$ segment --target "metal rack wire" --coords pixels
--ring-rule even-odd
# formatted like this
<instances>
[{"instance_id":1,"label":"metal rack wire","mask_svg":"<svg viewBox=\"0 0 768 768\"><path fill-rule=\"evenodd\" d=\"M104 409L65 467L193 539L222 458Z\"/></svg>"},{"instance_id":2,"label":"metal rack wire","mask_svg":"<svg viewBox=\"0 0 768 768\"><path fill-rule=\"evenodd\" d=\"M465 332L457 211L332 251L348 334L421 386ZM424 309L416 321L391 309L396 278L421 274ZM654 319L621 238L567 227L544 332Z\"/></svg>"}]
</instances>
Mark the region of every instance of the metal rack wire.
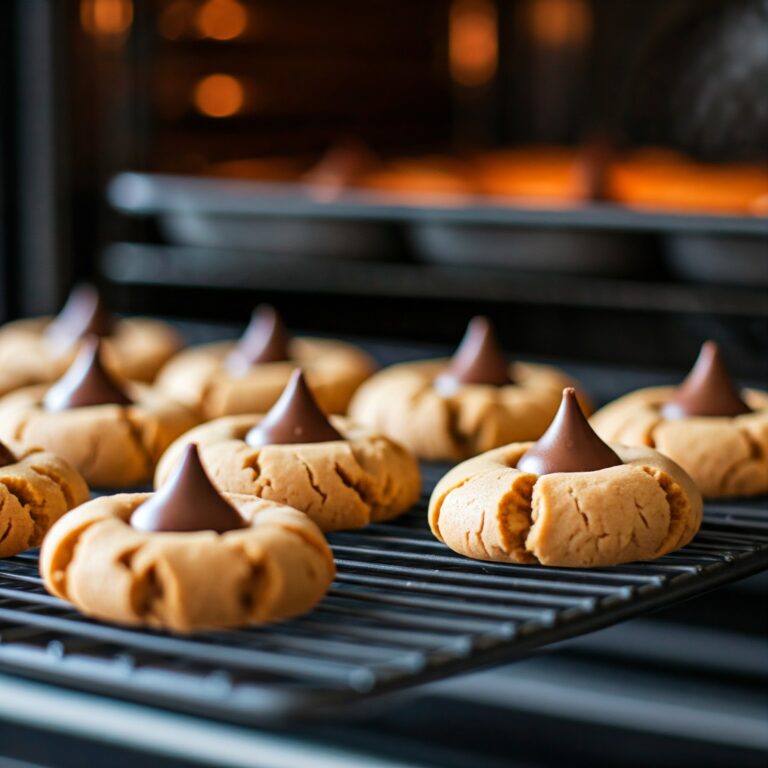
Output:
<instances>
[{"instance_id":1,"label":"metal rack wire","mask_svg":"<svg viewBox=\"0 0 768 768\"><path fill-rule=\"evenodd\" d=\"M475 562L456 555L432 538L425 521L426 496L413 511L392 522L330 536L340 573L323 603L311 614L276 626L182 637L151 631L111 626L82 617L72 607L45 593L38 575L36 554L26 553L0 562L0 668L22 675L230 721L273 724L340 711L361 700L498 661L521 658L546 645L666 605L768 567L768 506L767 501L708 504L702 529L690 546L656 561L601 569L577 570ZM425 489L430 490L443 468L425 467Z\"/></svg>"}]
</instances>

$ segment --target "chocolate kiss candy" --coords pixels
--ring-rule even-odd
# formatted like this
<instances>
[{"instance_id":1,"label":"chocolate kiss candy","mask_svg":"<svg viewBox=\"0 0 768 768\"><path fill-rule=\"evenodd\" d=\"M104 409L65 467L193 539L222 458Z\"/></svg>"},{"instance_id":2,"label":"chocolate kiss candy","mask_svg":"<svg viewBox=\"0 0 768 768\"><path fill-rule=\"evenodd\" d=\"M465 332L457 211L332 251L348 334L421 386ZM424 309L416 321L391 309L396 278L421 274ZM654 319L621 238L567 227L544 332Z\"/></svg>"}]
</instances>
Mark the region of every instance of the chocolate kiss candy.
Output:
<instances>
[{"instance_id":1,"label":"chocolate kiss candy","mask_svg":"<svg viewBox=\"0 0 768 768\"><path fill-rule=\"evenodd\" d=\"M59 314L50 324L48 330L49 334L55 338L69 343L88 335L94 335L100 337L112 335L114 328L115 321L107 309L100 292L91 284L80 284L73 289L65 305Z\"/></svg>"},{"instance_id":2,"label":"chocolate kiss candy","mask_svg":"<svg viewBox=\"0 0 768 768\"><path fill-rule=\"evenodd\" d=\"M280 398L265 416L262 421L251 429L244 440L251 446L262 446L272 444L291 444L325 442L343 440L343 436L333 427L317 404L306 382L301 369L295 369Z\"/></svg>"},{"instance_id":3,"label":"chocolate kiss candy","mask_svg":"<svg viewBox=\"0 0 768 768\"><path fill-rule=\"evenodd\" d=\"M662 406L661 413L667 419L679 419L691 416L730 417L751 412L750 408L741 399L727 371L718 345L712 340L703 343L699 356L691 371L670 400Z\"/></svg>"},{"instance_id":4,"label":"chocolate kiss candy","mask_svg":"<svg viewBox=\"0 0 768 768\"><path fill-rule=\"evenodd\" d=\"M50 411L58 411L74 408L107 404L130 405L132 401L103 367L100 340L92 337L87 339L76 359L61 379L48 390L43 402L46 409Z\"/></svg>"},{"instance_id":5,"label":"chocolate kiss candy","mask_svg":"<svg viewBox=\"0 0 768 768\"><path fill-rule=\"evenodd\" d=\"M170 479L145 502L135 509L130 519L131 526L139 530L151 532L186 532L210 530L221 533L246 527L246 523L236 509L221 496L210 480L201 462L196 444L189 444L181 462Z\"/></svg>"},{"instance_id":6,"label":"chocolate kiss candy","mask_svg":"<svg viewBox=\"0 0 768 768\"><path fill-rule=\"evenodd\" d=\"M623 463L617 454L595 434L582 412L576 397L575 388L566 388L558 411L544 435L524 453L517 463L517 469L537 475L542 475L560 472L583 472L597 470L619 465Z\"/></svg>"},{"instance_id":7,"label":"chocolate kiss candy","mask_svg":"<svg viewBox=\"0 0 768 768\"><path fill-rule=\"evenodd\" d=\"M230 368L243 371L255 364L273 362L285 361L290 359L288 347L289 338L281 317L271 305L262 304L255 309L250 322L244 333L229 357L228 362Z\"/></svg>"},{"instance_id":8,"label":"chocolate kiss candy","mask_svg":"<svg viewBox=\"0 0 768 768\"><path fill-rule=\"evenodd\" d=\"M452 359L449 369L435 380L437 389L447 394L455 391L462 384L477 384L503 386L512 383L509 373L509 365L499 347L490 321L484 317L475 317L470 322L463 338Z\"/></svg>"},{"instance_id":9,"label":"chocolate kiss candy","mask_svg":"<svg viewBox=\"0 0 768 768\"><path fill-rule=\"evenodd\" d=\"M0 442L0 468L17 462L17 458L9 448L2 442Z\"/></svg>"}]
</instances>

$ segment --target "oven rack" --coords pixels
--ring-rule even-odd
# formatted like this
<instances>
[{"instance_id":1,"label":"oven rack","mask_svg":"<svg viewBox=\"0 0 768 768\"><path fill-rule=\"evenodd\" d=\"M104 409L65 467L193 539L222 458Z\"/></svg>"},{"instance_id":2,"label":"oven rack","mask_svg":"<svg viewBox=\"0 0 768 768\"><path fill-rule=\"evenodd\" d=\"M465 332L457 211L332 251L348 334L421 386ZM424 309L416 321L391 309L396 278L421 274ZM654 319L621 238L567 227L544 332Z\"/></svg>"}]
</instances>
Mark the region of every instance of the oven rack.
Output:
<instances>
[{"instance_id":1,"label":"oven rack","mask_svg":"<svg viewBox=\"0 0 768 768\"><path fill-rule=\"evenodd\" d=\"M40 680L232 722L269 725L355 711L356 706L374 697L496 663L523 658L546 646L663 607L768 567L768 499L706 504L703 528L690 546L657 560L601 569L564 569L476 562L455 554L433 538L426 525L426 494L414 510L394 521L329 536L338 564L338 576L329 594L312 614L270 627L182 636L109 625L82 617L69 605L47 594L40 583L35 552L0 561L0 669ZM425 489L429 492L445 468L424 466Z\"/></svg>"},{"instance_id":2,"label":"oven rack","mask_svg":"<svg viewBox=\"0 0 768 768\"><path fill-rule=\"evenodd\" d=\"M548 274L545 279L534 273L420 263L322 259L299 255L281 255L279 259L268 253L248 252L246 256L236 249L123 242L115 242L106 247L100 256L100 268L105 277L120 286L142 285L270 291L282 291L289 284L294 291L316 294L343 294L351 296L369 296L374 285L376 295L394 298L514 303L529 306L563 306L589 309L635 311L659 313L723 314L733 316L768 317L765 289L759 286L730 286L649 281L628 278Z\"/></svg>"},{"instance_id":3,"label":"oven rack","mask_svg":"<svg viewBox=\"0 0 768 768\"><path fill-rule=\"evenodd\" d=\"M635 209L616 204L601 203L557 208L526 207L490 197L470 197L459 202L439 204L408 204L392 194L357 189L343 190L329 199L317 196L310 187L298 184L225 179L213 177L124 172L112 177L107 190L108 200L115 209L131 215L188 214L234 217L260 217L264 216L410 223L438 221L476 225L539 227L585 230L608 230L638 232L689 232L744 236L768 234L768 217L720 215Z\"/></svg>"}]
</instances>

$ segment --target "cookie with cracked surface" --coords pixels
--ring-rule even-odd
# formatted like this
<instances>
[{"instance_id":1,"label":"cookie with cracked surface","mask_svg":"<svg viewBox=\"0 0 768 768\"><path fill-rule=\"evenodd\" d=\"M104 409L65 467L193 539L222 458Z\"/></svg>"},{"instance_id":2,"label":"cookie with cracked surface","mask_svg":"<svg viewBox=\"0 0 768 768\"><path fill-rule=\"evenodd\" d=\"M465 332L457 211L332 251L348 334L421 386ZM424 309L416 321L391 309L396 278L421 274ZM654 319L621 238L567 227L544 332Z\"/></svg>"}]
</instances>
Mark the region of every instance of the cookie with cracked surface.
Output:
<instances>
[{"instance_id":1,"label":"cookie with cracked surface","mask_svg":"<svg viewBox=\"0 0 768 768\"><path fill-rule=\"evenodd\" d=\"M48 451L32 450L17 456L4 444L0 443L0 557L8 557L38 546L53 524L70 510L87 501L89 497L88 487L79 473L60 457Z\"/></svg>"},{"instance_id":2,"label":"cookie with cracked surface","mask_svg":"<svg viewBox=\"0 0 768 768\"><path fill-rule=\"evenodd\" d=\"M499 349L490 325L485 318L474 318L462 342L452 360L430 360L394 365L376 374L363 384L354 397L349 412L351 418L397 440L422 459L437 461L458 461L511 442L537 439L544 431L557 410L562 389L573 383L567 375L553 367L520 362L508 363ZM583 407L589 407L585 397L579 394Z\"/></svg>"},{"instance_id":3,"label":"cookie with cracked surface","mask_svg":"<svg viewBox=\"0 0 768 768\"><path fill-rule=\"evenodd\" d=\"M429 521L433 534L455 551L474 559L568 567L596 567L659 557L690 542L700 526L703 504L695 484L680 467L653 449L604 444L591 432L580 414L575 413L575 397L568 404L565 397L556 419L539 443L518 443L493 450L459 464L438 482L429 502Z\"/></svg>"},{"instance_id":4,"label":"cookie with cracked surface","mask_svg":"<svg viewBox=\"0 0 768 768\"><path fill-rule=\"evenodd\" d=\"M99 487L124 487L149 481L160 456L170 443L197 423L197 419L187 408L170 400L146 385L134 382L119 382L101 365L101 342L85 341L79 356L62 379L51 387L40 385L23 388L0 399L0 436L14 452L22 453L38 448L44 448L62 457L80 472L89 484Z\"/></svg>"},{"instance_id":5,"label":"cookie with cracked surface","mask_svg":"<svg viewBox=\"0 0 768 768\"><path fill-rule=\"evenodd\" d=\"M156 384L162 391L201 414L206 419L241 413L265 413L277 400L296 366L302 367L321 407L328 413L344 413L354 392L375 370L375 363L364 351L350 344L334 340L300 337L289 338L279 316L273 308L261 304L255 311L250 324L238 342L222 342L198 346L185 350L171 360L160 373Z\"/></svg>"},{"instance_id":6,"label":"cookie with cracked surface","mask_svg":"<svg viewBox=\"0 0 768 768\"><path fill-rule=\"evenodd\" d=\"M52 382L62 374L74 360L86 335L92 334L103 338L106 365L122 378L146 382L152 381L160 369L182 346L182 340L176 331L166 323L148 318L114 318L107 311L100 295L92 286L82 285L75 288L62 312L56 317L40 317L14 321L0 328L0 396L26 385Z\"/></svg>"},{"instance_id":7,"label":"cookie with cracked surface","mask_svg":"<svg viewBox=\"0 0 768 768\"><path fill-rule=\"evenodd\" d=\"M301 373L297 370L279 401L266 416L246 415L223 417L194 429L177 440L162 457L155 476L155 487L163 487L187 445L194 442L198 445L205 467L216 486L223 491L254 496L289 505L305 512L324 531L361 527L374 522L393 518L407 510L419 499L421 474L415 458L397 443L343 417L326 417L312 400Z\"/></svg>"},{"instance_id":8,"label":"cookie with cracked surface","mask_svg":"<svg viewBox=\"0 0 768 768\"><path fill-rule=\"evenodd\" d=\"M604 439L629 445L653 447L680 465L694 480L705 498L751 496L768 492L768 392L748 389L738 392L729 379L719 349L711 342L707 342L690 374L680 387L651 387L630 393L603 407L591 419L594 429Z\"/></svg>"},{"instance_id":9,"label":"cookie with cracked surface","mask_svg":"<svg viewBox=\"0 0 768 768\"><path fill-rule=\"evenodd\" d=\"M88 615L121 624L146 625L182 633L273 622L309 611L323 597L336 574L332 554L320 530L306 515L289 507L249 496L217 493L208 480L193 449L189 451L169 488L153 494L121 494L92 500L57 523L45 540L40 557L40 571L47 589Z\"/></svg>"}]
</instances>

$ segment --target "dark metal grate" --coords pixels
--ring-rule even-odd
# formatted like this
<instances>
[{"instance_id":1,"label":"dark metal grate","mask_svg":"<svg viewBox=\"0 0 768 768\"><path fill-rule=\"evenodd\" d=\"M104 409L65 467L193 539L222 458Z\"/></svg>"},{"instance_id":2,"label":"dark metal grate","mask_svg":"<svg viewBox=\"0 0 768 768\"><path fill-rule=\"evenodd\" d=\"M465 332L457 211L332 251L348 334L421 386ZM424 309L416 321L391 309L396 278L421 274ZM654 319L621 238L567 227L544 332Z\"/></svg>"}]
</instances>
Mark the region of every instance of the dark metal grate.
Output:
<instances>
[{"instance_id":1,"label":"dark metal grate","mask_svg":"<svg viewBox=\"0 0 768 768\"><path fill-rule=\"evenodd\" d=\"M24 675L176 709L235 721L269 723L335 711L372 695L414 685L493 662L523 657L544 645L658 608L768 567L768 505L765 501L708 504L703 529L690 546L656 561L603 569L577 570L474 562L454 554L433 538L425 523L425 497L415 510L396 521L331 536L340 573L324 603L310 615L272 627L183 637L111 626L82 617L68 605L46 594L38 576L36 554L27 553L0 562L0 668ZM425 467L425 487L430 490L443 468Z\"/></svg>"}]
</instances>

